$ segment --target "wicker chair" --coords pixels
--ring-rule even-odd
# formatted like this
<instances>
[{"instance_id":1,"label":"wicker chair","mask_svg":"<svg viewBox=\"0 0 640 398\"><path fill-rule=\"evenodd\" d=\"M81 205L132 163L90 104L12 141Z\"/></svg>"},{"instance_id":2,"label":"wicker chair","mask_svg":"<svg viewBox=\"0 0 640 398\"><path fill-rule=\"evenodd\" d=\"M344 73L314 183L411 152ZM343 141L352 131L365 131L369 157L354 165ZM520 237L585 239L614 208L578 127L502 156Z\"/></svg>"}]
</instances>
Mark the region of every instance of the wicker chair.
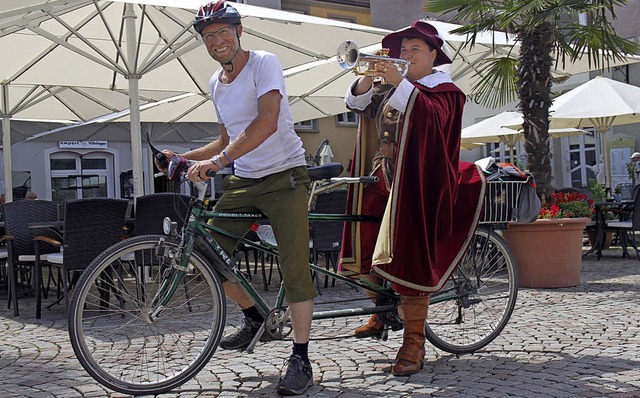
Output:
<instances>
[{"instance_id":1,"label":"wicker chair","mask_svg":"<svg viewBox=\"0 0 640 398\"><path fill-rule=\"evenodd\" d=\"M63 287L63 293L66 307L69 307L69 291L81 273L101 252L122 239L125 216L129 200L108 198L86 198L67 202L65 208L62 242L55 242L37 237L36 242L56 243L64 248L63 252L48 255L46 261L60 268ZM40 310L40 304L38 301L36 310L38 318Z\"/></svg>"},{"instance_id":2,"label":"wicker chair","mask_svg":"<svg viewBox=\"0 0 640 398\"><path fill-rule=\"evenodd\" d=\"M6 242L7 240L5 236L6 234L3 226L0 230L0 285L6 287L8 292L7 264L8 256L8 250L6 246ZM4 224L4 218L3 213L0 205L0 221Z\"/></svg>"},{"instance_id":3,"label":"wicker chair","mask_svg":"<svg viewBox=\"0 0 640 398\"><path fill-rule=\"evenodd\" d=\"M311 221L311 254L313 258L313 263L318 264L319 257L324 257L326 270L330 268L337 272L337 262L339 253L341 249L341 244L343 229L343 221ZM322 193L317 196L312 212L323 214L345 214L347 201L347 190L343 189L338 189L331 191ZM324 288L328 287L329 277L325 275ZM335 279L332 278L332 286L335 286Z\"/></svg>"},{"instance_id":4,"label":"wicker chair","mask_svg":"<svg viewBox=\"0 0 640 398\"><path fill-rule=\"evenodd\" d=\"M18 287L27 286L34 289L37 297L40 293L41 279L41 272L32 272L36 266L36 250L33 239L38 235L48 237L52 239L59 239L58 235L52 230L48 228L29 228L30 223L55 221L59 219L58 204L54 202L43 200L23 200L4 204L3 208L8 254L7 268L8 286L8 309L13 301L15 317L19 315L18 296ZM52 245L44 244L40 246L40 258L45 259L47 254L56 252L60 249Z\"/></svg>"},{"instance_id":5,"label":"wicker chair","mask_svg":"<svg viewBox=\"0 0 640 398\"><path fill-rule=\"evenodd\" d=\"M163 234L163 229L162 225L164 217L169 217L174 221L178 223L178 229L182 228L188 210L188 206L191 198L187 195L170 193L157 193L137 197L135 205L135 217L133 233L136 236L148 234Z\"/></svg>"}]
</instances>

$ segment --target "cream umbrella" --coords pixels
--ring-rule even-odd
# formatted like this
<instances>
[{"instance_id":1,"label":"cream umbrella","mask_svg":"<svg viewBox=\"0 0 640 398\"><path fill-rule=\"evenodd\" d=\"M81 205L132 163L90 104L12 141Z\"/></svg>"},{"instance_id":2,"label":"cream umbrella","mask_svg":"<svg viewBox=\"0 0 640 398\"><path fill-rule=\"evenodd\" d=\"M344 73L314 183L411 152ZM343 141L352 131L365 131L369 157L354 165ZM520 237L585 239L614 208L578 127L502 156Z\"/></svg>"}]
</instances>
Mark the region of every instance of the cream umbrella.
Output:
<instances>
[{"instance_id":1,"label":"cream umbrella","mask_svg":"<svg viewBox=\"0 0 640 398\"><path fill-rule=\"evenodd\" d=\"M522 129L523 117L521 112L515 111L505 111L462 129L461 140L461 144L465 145L477 143L496 143L501 142L508 146L510 150L510 158L514 159L513 149L519 141L523 139ZM558 137L572 135L586 134L586 131L571 127L568 128L557 128L549 130L549 134L553 137Z\"/></svg>"},{"instance_id":2,"label":"cream umbrella","mask_svg":"<svg viewBox=\"0 0 640 398\"><path fill-rule=\"evenodd\" d=\"M209 78L217 65L207 54L199 36L191 26L196 9L207 0L3 0L0 4L0 47L5 55L0 65L0 84L34 84L89 87L108 89L125 89L129 93L131 136L134 176L134 195L143 194L142 167L142 144L140 126L140 92L144 90L158 90L207 95ZM243 47L250 49L262 49L276 54L285 69L332 57L338 45L347 37L367 45L379 42L388 30L243 4L235 4L243 18ZM9 118L3 116L4 148L10 147ZM316 85L314 80L299 83L311 88ZM11 167L5 169L5 178L10 178ZM208 121L215 121L213 114Z\"/></svg>"},{"instance_id":3,"label":"cream umbrella","mask_svg":"<svg viewBox=\"0 0 640 398\"><path fill-rule=\"evenodd\" d=\"M550 110L550 128L573 127L578 128L593 127L601 134L604 156L606 185L611 184L611 170L609 162L609 156L604 137L612 126L636 123L640 122L640 87L635 86L603 77L597 77L556 98Z\"/></svg>"}]
</instances>

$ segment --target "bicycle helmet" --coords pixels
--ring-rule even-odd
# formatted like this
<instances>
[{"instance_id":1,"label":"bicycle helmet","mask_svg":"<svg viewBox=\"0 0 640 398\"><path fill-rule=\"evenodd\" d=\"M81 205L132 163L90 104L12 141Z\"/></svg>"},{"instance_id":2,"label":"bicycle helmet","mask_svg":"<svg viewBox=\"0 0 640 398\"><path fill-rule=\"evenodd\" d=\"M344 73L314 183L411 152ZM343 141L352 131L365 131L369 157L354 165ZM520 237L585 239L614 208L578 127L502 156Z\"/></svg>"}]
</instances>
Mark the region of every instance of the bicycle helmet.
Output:
<instances>
[{"instance_id":1,"label":"bicycle helmet","mask_svg":"<svg viewBox=\"0 0 640 398\"><path fill-rule=\"evenodd\" d=\"M205 26L215 23L241 24L241 17L237 10L223 0L219 0L217 1L213 1L200 7L194 19L193 26L196 31L201 34L201 33Z\"/></svg>"}]
</instances>

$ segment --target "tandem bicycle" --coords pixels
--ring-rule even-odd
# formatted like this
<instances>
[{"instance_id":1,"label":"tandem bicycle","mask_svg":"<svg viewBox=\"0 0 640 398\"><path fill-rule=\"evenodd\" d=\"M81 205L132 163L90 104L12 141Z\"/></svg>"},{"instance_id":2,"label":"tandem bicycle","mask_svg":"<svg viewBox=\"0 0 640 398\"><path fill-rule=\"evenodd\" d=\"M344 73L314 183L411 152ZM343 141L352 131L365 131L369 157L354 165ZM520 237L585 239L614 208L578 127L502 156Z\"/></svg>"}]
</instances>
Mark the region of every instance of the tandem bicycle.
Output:
<instances>
[{"instance_id":1,"label":"tandem bicycle","mask_svg":"<svg viewBox=\"0 0 640 398\"><path fill-rule=\"evenodd\" d=\"M82 274L77 283L69 310L69 335L76 356L86 371L102 385L125 394L159 394L176 388L194 377L213 357L223 334L226 318L226 303L220 276L238 282L253 299L265 320L247 351L251 353L258 341L286 339L291 332L289 311L284 299L284 287L281 283L274 303L268 303L254 287L232 258L223 251L209 232L214 231L231 237L248 247L277 257L278 251L258 227L259 243L209 225L210 218L261 219L264 215L253 213L222 213L209 210L205 198L207 183L197 181L193 185L198 192L191 199L183 228L178 230L176 221L164 218L165 235L148 235L131 237L112 246L99 255ZM425 327L427 341L441 350L458 355L475 352L495 339L507 324L516 303L517 291L517 275L513 258L499 231L508 220L510 202L516 199L522 182L487 182L484 216L460 262L440 291L431 295L429 312ZM386 330L400 330L403 326L397 314L399 295L386 286L374 286L311 263L310 271L333 278L355 288L372 291L379 296L375 303L325 311L314 312L314 320L375 314L384 322ZM319 165L309 169L314 193L345 183L368 183L372 177L337 178L340 173ZM308 219L353 222L367 222L364 216L310 213Z\"/></svg>"}]
</instances>

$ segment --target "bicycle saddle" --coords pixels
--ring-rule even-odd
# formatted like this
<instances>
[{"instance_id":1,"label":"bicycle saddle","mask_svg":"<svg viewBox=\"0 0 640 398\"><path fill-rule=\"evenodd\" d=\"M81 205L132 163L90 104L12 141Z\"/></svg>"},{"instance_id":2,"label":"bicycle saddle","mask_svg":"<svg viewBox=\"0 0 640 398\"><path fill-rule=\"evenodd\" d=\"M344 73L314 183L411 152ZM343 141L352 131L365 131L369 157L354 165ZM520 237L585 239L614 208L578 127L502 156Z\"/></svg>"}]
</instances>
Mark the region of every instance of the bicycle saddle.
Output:
<instances>
[{"instance_id":1,"label":"bicycle saddle","mask_svg":"<svg viewBox=\"0 0 640 398\"><path fill-rule=\"evenodd\" d=\"M318 166L312 167L308 167L307 171L311 180L319 180L328 179L339 176L343 171L343 166L341 163L333 162Z\"/></svg>"}]
</instances>

